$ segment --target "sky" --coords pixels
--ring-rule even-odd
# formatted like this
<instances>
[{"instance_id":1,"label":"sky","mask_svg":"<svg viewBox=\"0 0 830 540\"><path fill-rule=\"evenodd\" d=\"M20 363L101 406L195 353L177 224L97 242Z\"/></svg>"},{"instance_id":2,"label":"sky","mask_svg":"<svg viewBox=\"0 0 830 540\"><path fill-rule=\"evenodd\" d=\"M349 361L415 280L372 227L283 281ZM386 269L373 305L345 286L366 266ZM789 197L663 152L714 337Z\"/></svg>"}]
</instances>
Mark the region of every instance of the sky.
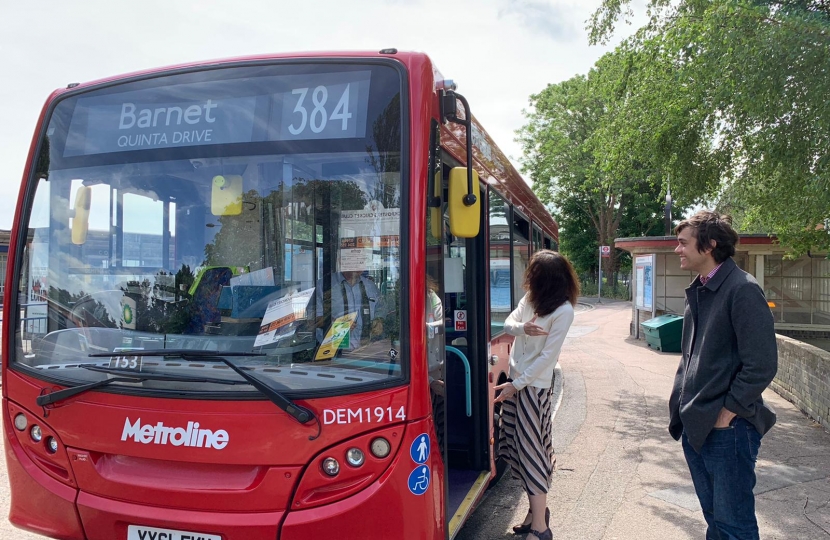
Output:
<instances>
[{"instance_id":1,"label":"sky","mask_svg":"<svg viewBox=\"0 0 830 540\"><path fill-rule=\"evenodd\" d=\"M274 52L333 50L377 50L389 48L427 52L445 77L455 80L477 118L517 168L520 164L521 150L514 133L526 122L522 110L528 108L528 97L553 84L587 72L597 59L611 47L589 46L584 24L601 0L294 0L144 0L130 3L119 0L40 0L33 2L4 2L0 10L0 70L3 81L0 91L0 229L10 229L29 147L45 100L53 90L74 83L178 63ZM622 25L615 42L633 30L631 26Z\"/></svg>"}]
</instances>

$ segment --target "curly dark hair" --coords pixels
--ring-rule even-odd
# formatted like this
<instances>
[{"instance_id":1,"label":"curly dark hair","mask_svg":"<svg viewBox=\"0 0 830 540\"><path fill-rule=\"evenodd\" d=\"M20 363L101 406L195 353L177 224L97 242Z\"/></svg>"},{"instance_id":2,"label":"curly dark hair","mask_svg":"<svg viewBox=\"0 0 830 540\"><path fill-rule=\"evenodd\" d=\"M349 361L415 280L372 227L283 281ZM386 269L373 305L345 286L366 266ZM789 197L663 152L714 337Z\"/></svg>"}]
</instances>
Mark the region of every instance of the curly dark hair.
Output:
<instances>
[{"instance_id":1,"label":"curly dark hair","mask_svg":"<svg viewBox=\"0 0 830 540\"><path fill-rule=\"evenodd\" d=\"M739 240L739 236L732 227L732 218L728 215L706 210L701 210L688 219L682 221L676 226L674 231L676 235L687 228L691 228L693 237L697 240L696 249L700 254L710 250L711 240L715 240L715 247L711 249L712 255L716 263L720 264L728 258L734 256L736 251L735 247Z\"/></svg>"},{"instance_id":2,"label":"curly dark hair","mask_svg":"<svg viewBox=\"0 0 830 540\"><path fill-rule=\"evenodd\" d=\"M528 292L527 301L532 305L537 316L545 316L551 313L566 302L576 305L580 288L577 276L569 260L563 255L557 252L549 250L542 250L535 253L532 257L525 273L524 286Z\"/></svg>"}]
</instances>

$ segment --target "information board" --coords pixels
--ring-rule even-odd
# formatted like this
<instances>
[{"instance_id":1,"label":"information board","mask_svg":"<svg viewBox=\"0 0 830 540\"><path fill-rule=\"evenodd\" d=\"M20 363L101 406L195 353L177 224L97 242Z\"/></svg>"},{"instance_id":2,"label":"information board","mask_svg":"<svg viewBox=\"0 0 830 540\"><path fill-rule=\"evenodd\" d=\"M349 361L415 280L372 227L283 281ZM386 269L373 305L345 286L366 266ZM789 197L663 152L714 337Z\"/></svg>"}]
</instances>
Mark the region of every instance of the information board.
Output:
<instances>
[{"instance_id":1,"label":"information board","mask_svg":"<svg viewBox=\"0 0 830 540\"><path fill-rule=\"evenodd\" d=\"M654 308L654 267L655 255L651 254L649 255L639 255L635 257L635 287L636 291L635 300L635 308L650 311Z\"/></svg>"}]
</instances>

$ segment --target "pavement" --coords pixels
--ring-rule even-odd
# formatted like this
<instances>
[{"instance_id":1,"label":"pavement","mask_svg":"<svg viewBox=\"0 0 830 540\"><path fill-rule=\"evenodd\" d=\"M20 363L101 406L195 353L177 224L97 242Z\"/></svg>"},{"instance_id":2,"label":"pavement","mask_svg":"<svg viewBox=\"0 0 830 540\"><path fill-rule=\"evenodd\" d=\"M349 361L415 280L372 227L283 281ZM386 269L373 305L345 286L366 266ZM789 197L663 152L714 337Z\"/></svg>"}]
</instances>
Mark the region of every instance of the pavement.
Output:
<instances>
[{"instance_id":1,"label":"pavement","mask_svg":"<svg viewBox=\"0 0 830 540\"><path fill-rule=\"evenodd\" d=\"M629 336L630 302L591 302L578 312L560 357L556 378L561 377L560 403L553 421L554 446L557 456L557 467L548 501L554 538L572 540L639 540L702 539L705 535L705 525L679 443L667 434L668 399L680 354L655 352ZM757 466L756 508L761 538L787 540L830 539L830 433L771 390L763 396L777 410L778 422L762 440ZM529 507L519 483L506 474L499 484L491 488L457 538L461 540L514 539L511 528L523 519Z\"/></svg>"}]
</instances>

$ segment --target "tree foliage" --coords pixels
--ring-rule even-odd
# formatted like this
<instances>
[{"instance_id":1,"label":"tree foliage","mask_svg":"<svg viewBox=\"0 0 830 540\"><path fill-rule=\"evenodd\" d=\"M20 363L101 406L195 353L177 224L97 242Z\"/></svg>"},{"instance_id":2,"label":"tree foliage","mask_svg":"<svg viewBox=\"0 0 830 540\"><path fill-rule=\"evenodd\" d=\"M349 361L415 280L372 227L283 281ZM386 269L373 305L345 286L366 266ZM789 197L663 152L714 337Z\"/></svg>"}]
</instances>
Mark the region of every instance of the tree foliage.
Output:
<instances>
[{"instance_id":1,"label":"tree foliage","mask_svg":"<svg viewBox=\"0 0 830 540\"><path fill-rule=\"evenodd\" d=\"M609 168L626 167L626 160L648 158L672 175L672 189L682 195L736 214L743 230L775 233L781 242L800 254L809 249L830 249L830 235L824 226L830 219L830 107L827 102L830 86L830 0L650 0L648 23L614 52L626 58L618 78L617 111L601 142L610 159ZM603 42L613 33L615 24L631 15L630 0L604 0L588 24L591 42Z\"/></svg>"},{"instance_id":2,"label":"tree foliage","mask_svg":"<svg viewBox=\"0 0 830 540\"><path fill-rule=\"evenodd\" d=\"M609 54L602 58L587 76L580 75L558 84L550 85L538 94L531 96L532 111L525 113L529 122L517 133L524 150L524 170L532 177L534 190L543 202L552 207L560 225L561 249L570 256L579 270L583 272L596 269L598 245L612 245L616 237L662 234L663 197L665 193L664 172L644 154L610 153L608 140L623 134L614 132L624 121L617 116L626 113L624 80L631 68L631 57L623 51ZM605 270L616 270L631 263L625 258L618 260L615 249ZM627 139L634 141L642 134L635 132L624 134Z\"/></svg>"}]
</instances>

